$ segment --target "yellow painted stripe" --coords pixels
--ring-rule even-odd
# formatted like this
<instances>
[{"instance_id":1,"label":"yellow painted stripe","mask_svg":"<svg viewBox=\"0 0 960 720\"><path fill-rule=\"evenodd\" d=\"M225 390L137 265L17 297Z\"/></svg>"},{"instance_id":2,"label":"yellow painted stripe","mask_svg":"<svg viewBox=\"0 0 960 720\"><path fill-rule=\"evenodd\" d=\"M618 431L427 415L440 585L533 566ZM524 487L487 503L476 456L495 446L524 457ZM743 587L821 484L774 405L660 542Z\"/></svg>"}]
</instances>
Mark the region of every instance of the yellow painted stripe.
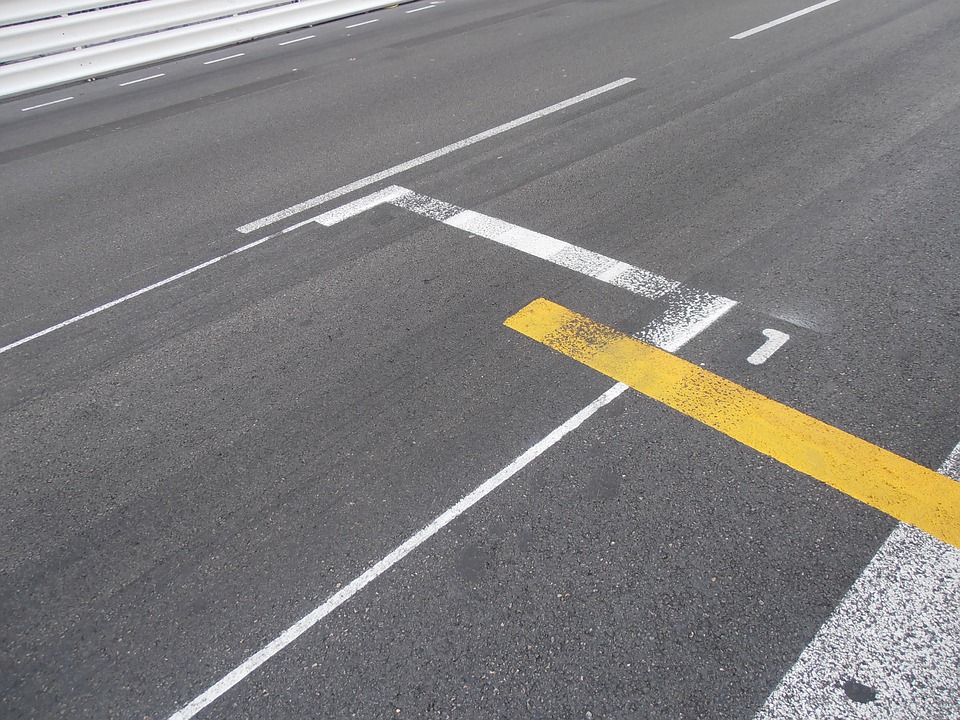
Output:
<instances>
[{"instance_id":1,"label":"yellow painted stripe","mask_svg":"<svg viewBox=\"0 0 960 720\"><path fill-rule=\"evenodd\" d=\"M547 300L538 299L505 321L506 325L729 436L750 447L955 546L960 548L960 483L730 381L671 354L598 323Z\"/></svg>"}]
</instances>

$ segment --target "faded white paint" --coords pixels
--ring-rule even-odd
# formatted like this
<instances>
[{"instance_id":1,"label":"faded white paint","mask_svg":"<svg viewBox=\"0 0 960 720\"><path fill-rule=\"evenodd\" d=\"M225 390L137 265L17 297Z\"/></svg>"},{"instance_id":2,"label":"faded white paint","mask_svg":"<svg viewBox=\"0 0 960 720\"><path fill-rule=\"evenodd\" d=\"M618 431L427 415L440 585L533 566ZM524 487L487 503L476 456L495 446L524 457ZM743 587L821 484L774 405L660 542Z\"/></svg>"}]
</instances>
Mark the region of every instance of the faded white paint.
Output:
<instances>
[{"instance_id":1,"label":"faded white paint","mask_svg":"<svg viewBox=\"0 0 960 720\"><path fill-rule=\"evenodd\" d=\"M757 714L755 720L956 720L960 715L960 550L903 523L898 525ZM871 689L877 696L869 702L856 702L845 693L843 684L852 681ZM940 467L939 472L960 481L960 444Z\"/></svg>"}]
</instances>

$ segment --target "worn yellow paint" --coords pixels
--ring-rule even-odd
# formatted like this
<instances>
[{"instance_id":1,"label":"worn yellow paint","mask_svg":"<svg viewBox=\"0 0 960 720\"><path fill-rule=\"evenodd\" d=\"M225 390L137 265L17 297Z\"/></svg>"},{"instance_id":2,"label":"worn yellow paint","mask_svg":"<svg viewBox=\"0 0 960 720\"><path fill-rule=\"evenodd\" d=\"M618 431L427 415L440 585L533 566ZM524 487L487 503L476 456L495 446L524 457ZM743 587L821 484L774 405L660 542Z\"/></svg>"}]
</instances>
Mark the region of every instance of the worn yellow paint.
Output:
<instances>
[{"instance_id":1,"label":"worn yellow paint","mask_svg":"<svg viewBox=\"0 0 960 720\"><path fill-rule=\"evenodd\" d=\"M506 325L725 434L754 449L955 546L960 547L960 483L719 376L700 367L542 298L533 302L505 321Z\"/></svg>"}]
</instances>

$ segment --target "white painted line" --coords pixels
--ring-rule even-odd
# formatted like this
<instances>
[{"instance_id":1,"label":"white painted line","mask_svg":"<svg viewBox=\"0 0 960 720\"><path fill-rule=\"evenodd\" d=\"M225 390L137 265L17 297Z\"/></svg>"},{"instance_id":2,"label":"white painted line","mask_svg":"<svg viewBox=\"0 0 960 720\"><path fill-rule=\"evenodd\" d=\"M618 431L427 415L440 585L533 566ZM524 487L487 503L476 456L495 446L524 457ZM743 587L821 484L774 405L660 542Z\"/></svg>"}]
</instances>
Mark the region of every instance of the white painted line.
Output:
<instances>
[{"instance_id":1,"label":"white painted line","mask_svg":"<svg viewBox=\"0 0 960 720\"><path fill-rule=\"evenodd\" d=\"M841 718L860 720L956 717L960 692L960 550L903 523L898 525L757 714L755 720L815 720ZM960 481L960 444L939 468L939 472Z\"/></svg>"},{"instance_id":2,"label":"white painted line","mask_svg":"<svg viewBox=\"0 0 960 720\"><path fill-rule=\"evenodd\" d=\"M636 335L638 339L670 352L675 352L735 307L738 303L733 300L694 289L681 286L661 298L667 303L667 308L660 318Z\"/></svg>"},{"instance_id":3,"label":"white painted line","mask_svg":"<svg viewBox=\"0 0 960 720\"><path fill-rule=\"evenodd\" d=\"M737 301L683 286L677 282L584 248L510 223L496 218L469 210L396 186L391 187L326 212L294 227L314 221L326 226L331 226L382 204L388 203L442 223L632 292L648 299L660 299L667 304L666 310L661 317L638 334L639 339L673 353L733 308Z\"/></svg>"},{"instance_id":4,"label":"white painted line","mask_svg":"<svg viewBox=\"0 0 960 720\"><path fill-rule=\"evenodd\" d=\"M824 0L824 1L785 16L743 32L733 36L729 39L740 40L794 19L841 1L839 0Z\"/></svg>"},{"instance_id":5,"label":"white painted line","mask_svg":"<svg viewBox=\"0 0 960 720\"><path fill-rule=\"evenodd\" d=\"M294 228L310 222L316 222L328 227L385 203L389 203L407 194L412 194L412 191L396 186L391 186L378 192L365 196L345 205L327 212L317 217L290 227Z\"/></svg>"},{"instance_id":6,"label":"white painted line","mask_svg":"<svg viewBox=\"0 0 960 720\"><path fill-rule=\"evenodd\" d=\"M763 329L763 334L767 339L762 346L752 353L746 360L753 365L759 365L764 363L789 340L790 335L775 329Z\"/></svg>"},{"instance_id":7,"label":"white painted line","mask_svg":"<svg viewBox=\"0 0 960 720\"><path fill-rule=\"evenodd\" d=\"M421 7L420 7L405 11L406 14L409 14L417 12L435 7L434 5L429 5Z\"/></svg>"},{"instance_id":8,"label":"white painted line","mask_svg":"<svg viewBox=\"0 0 960 720\"><path fill-rule=\"evenodd\" d=\"M208 65L217 63L236 58L241 57L245 55L245 53L239 53L232 55L203 62L204 65Z\"/></svg>"},{"instance_id":9,"label":"white painted line","mask_svg":"<svg viewBox=\"0 0 960 720\"><path fill-rule=\"evenodd\" d=\"M284 46L296 43L315 38L315 35L308 35L278 43L278 46Z\"/></svg>"},{"instance_id":10,"label":"white painted line","mask_svg":"<svg viewBox=\"0 0 960 720\"><path fill-rule=\"evenodd\" d=\"M582 424L599 410L623 394L630 387L622 383L616 383L522 454L388 554L309 613L287 628L278 636L168 718L168 720L189 720L223 695L337 609L450 523L492 492Z\"/></svg>"},{"instance_id":11,"label":"white painted line","mask_svg":"<svg viewBox=\"0 0 960 720\"><path fill-rule=\"evenodd\" d=\"M365 21L349 25L346 26L346 29L350 29L366 25L373 23L379 22L379 19L373 19Z\"/></svg>"},{"instance_id":12,"label":"white painted line","mask_svg":"<svg viewBox=\"0 0 960 720\"><path fill-rule=\"evenodd\" d=\"M547 116L635 81L635 78L627 77L605 85L469 137L465 139L379 172L269 215L237 228L238 232L249 233L347 194L474 144L486 139Z\"/></svg>"},{"instance_id":13,"label":"white painted line","mask_svg":"<svg viewBox=\"0 0 960 720\"><path fill-rule=\"evenodd\" d=\"M53 105L74 99L74 96L70 96L32 106L20 109L24 112Z\"/></svg>"},{"instance_id":14,"label":"white painted line","mask_svg":"<svg viewBox=\"0 0 960 720\"><path fill-rule=\"evenodd\" d=\"M960 444L958 444L944 462L939 470L943 474L960 482Z\"/></svg>"},{"instance_id":15,"label":"white painted line","mask_svg":"<svg viewBox=\"0 0 960 720\"><path fill-rule=\"evenodd\" d=\"M122 83L119 84L119 87L123 87L139 83L158 78L165 76L165 73L159 73L153 75Z\"/></svg>"},{"instance_id":16,"label":"white painted line","mask_svg":"<svg viewBox=\"0 0 960 720\"><path fill-rule=\"evenodd\" d=\"M252 655L181 709L170 716L169 720L188 720L217 699L301 636L425 542L492 492L578 427L600 409L618 397L627 389L626 385L618 383L605 392L460 500L402 543L360 575L285 630L272 641Z\"/></svg>"},{"instance_id":17,"label":"white painted line","mask_svg":"<svg viewBox=\"0 0 960 720\"><path fill-rule=\"evenodd\" d=\"M237 248L223 255L218 256L164 279L80 314L2 347L0 347L0 354L3 354L15 348L116 306L158 288L195 273L220 261L227 257L239 254L259 245L281 234L275 233Z\"/></svg>"}]
</instances>

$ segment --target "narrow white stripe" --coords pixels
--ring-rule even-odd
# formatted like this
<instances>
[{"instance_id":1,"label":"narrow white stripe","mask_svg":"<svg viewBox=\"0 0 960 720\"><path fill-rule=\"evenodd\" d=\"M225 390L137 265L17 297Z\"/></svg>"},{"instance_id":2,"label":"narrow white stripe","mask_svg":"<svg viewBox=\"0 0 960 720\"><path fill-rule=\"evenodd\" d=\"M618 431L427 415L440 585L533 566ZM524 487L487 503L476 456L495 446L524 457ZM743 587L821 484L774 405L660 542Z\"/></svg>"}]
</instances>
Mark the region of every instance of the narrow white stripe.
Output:
<instances>
[{"instance_id":1,"label":"narrow white stripe","mask_svg":"<svg viewBox=\"0 0 960 720\"><path fill-rule=\"evenodd\" d=\"M278 43L278 46L285 46L291 44L298 43L307 40L312 39L316 37L315 35L307 35L309 36L304 36Z\"/></svg>"},{"instance_id":2,"label":"narrow white stripe","mask_svg":"<svg viewBox=\"0 0 960 720\"><path fill-rule=\"evenodd\" d=\"M119 87L123 87L139 83L158 78L165 76L165 73L160 73L135 80L124 82L119 84Z\"/></svg>"},{"instance_id":3,"label":"narrow white stripe","mask_svg":"<svg viewBox=\"0 0 960 720\"><path fill-rule=\"evenodd\" d=\"M20 110L24 112L57 104L74 99L74 96L70 96L32 106L27 107Z\"/></svg>"},{"instance_id":4,"label":"narrow white stripe","mask_svg":"<svg viewBox=\"0 0 960 720\"><path fill-rule=\"evenodd\" d=\"M396 186L391 186L385 189L324 213L306 222L315 222L328 227L380 205L412 192L406 189Z\"/></svg>"},{"instance_id":5,"label":"narrow white stripe","mask_svg":"<svg viewBox=\"0 0 960 720\"><path fill-rule=\"evenodd\" d=\"M361 179L249 223L238 228L239 232L248 233L287 218L302 211L315 207L336 198L398 174L517 127L524 125L635 81L635 78L627 77L589 91L467 138Z\"/></svg>"},{"instance_id":6,"label":"narrow white stripe","mask_svg":"<svg viewBox=\"0 0 960 720\"><path fill-rule=\"evenodd\" d=\"M171 715L169 720L187 720L221 696L351 598L446 526L500 486L606 405L621 395L629 386L618 383L605 392L499 471L429 523L320 605L285 630L272 641L247 659L180 710Z\"/></svg>"},{"instance_id":7,"label":"narrow white stripe","mask_svg":"<svg viewBox=\"0 0 960 720\"><path fill-rule=\"evenodd\" d=\"M197 272L222 260L226 257L238 254L257 246L280 234L276 233L246 244L220 256L216 257L152 284L80 314L40 331L4 346L0 348L1 354L89 317L97 314L139 296Z\"/></svg>"},{"instance_id":8,"label":"narrow white stripe","mask_svg":"<svg viewBox=\"0 0 960 720\"><path fill-rule=\"evenodd\" d=\"M361 22L350 25L347 25L346 28L349 29L354 28L373 23L379 22L379 19L374 19Z\"/></svg>"},{"instance_id":9,"label":"narrow white stripe","mask_svg":"<svg viewBox=\"0 0 960 720\"><path fill-rule=\"evenodd\" d=\"M898 718L948 718L957 716L957 700L960 696L960 550L903 523L897 526L757 714L755 720L831 720L842 717L857 720L876 720ZM844 683L855 682L877 694L871 702L856 702L845 693ZM960 481L960 444L941 465L939 472Z\"/></svg>"},{"instance_id":10,"label":"narrow white stripe","mask_svg":"<svg viewBox=\"0 0 960 720\"><path fill-rule=\"evenodd\" d=\"M239 53L232 55L207 61L202 64L206 65L213 64L236 58L241 57L245 55L245 53Z\"/></svg>"},{"instance_id":11,"label":"narrow white stripe","mask_svg":"<svg viewBox=\"0 0 960 720\"><path fill-rule=\"evenodd\" d=\"M763 329L763 333L767 338L763 345L751 354L747 359L750 364L759 365L764 363L789 340L790 335L775 329Z\"/></svg>"},{"instance_id":12,"label":"narrow white stripe","mask_svg":"<svg viewBox=\"0 0 960 720\"><path fill-rule=\"evenodd\" d=\"M740 40L781 24L836 3L841 0L824 0L824 1L785 16L743 32L733 36L729 39Z\"/></svg>"},{"instance_id":13,"label":"narrow white stripe","mask_svg":"<svg viewBox=\"0 0 960 720\"><path fill-rule=\"evenodd\" d=\"M420 7L413 9L405 11L406 15L407 14L418 12L422 10L430 9L435 6L431 5L427 5L427 6Z\"/></svg>"}]
</instances>

